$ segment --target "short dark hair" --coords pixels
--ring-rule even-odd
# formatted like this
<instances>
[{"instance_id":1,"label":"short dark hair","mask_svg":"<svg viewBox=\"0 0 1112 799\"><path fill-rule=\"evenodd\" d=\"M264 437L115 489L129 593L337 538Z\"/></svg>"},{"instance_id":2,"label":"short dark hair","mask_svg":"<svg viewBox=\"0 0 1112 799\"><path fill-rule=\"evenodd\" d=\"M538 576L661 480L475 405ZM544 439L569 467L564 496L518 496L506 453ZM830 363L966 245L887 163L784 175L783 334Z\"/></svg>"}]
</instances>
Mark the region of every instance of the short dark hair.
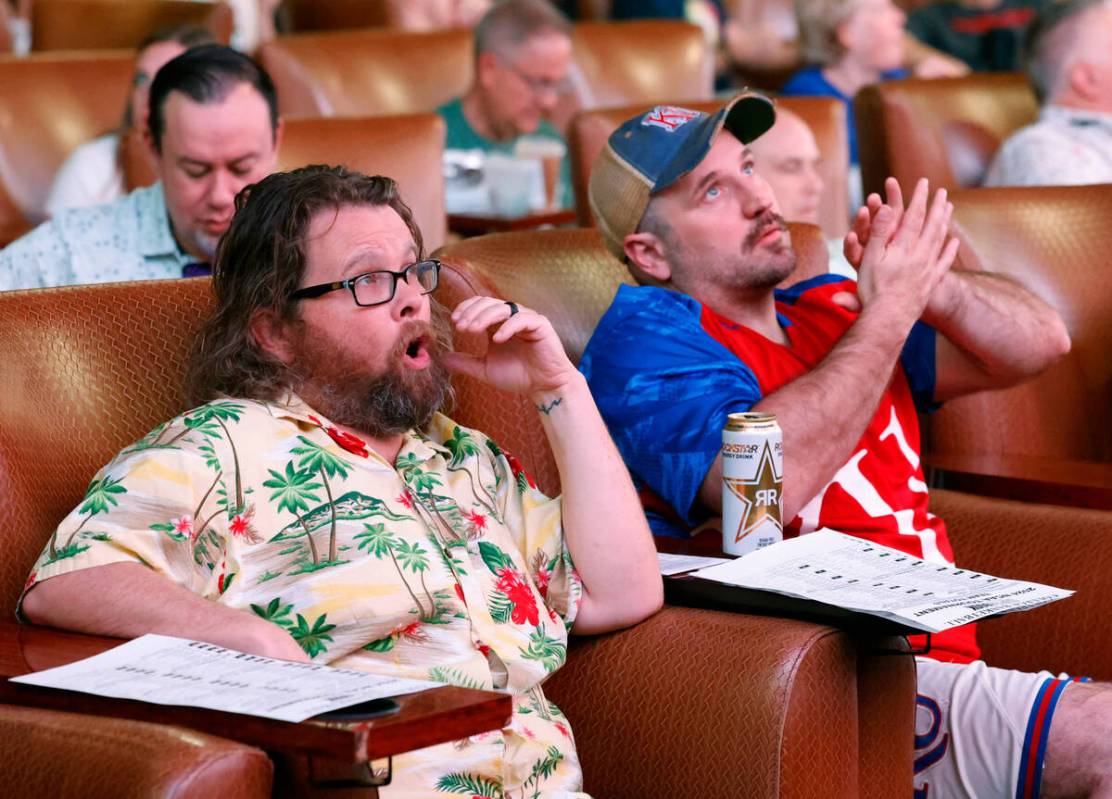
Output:
<instances>
[{"instance_id":1,"label":"short dark hair","mask_svg":"<svg viewBox=\"0 0 1112 799\"><path fill-rule=\"evenodd\" d=\"M571 35L571 23L547 0L500 0L484 15L474 29L474 48L476 57L486 52L502 53L505 49L514 47L536 36L547 33L555 33L567 36Z\"/></svg>"},{"instance_id":2,"label":"short dark hair","mask_svg":"<svg viewBox=\"0 0 1112 799\"><path fill-rule=\"evenodd\" d=\"M240 83L250 84L267 103L273 134L277 133L278 113L276 92L271 78L259 64L247 56L222 44L210 44L192 48L170 61L160 69L152 83L150 91L148 127L155 149L160 152L164 128L164 107L169 95L177 90L198 103L220 102Z\"/></svg>"},{"instance_id":3,"label":"short dark hair","mask_svg":"<svg viewBox=\"0 0 1112 799\"><path fill-rule=\"evenodd\" d=\"M312 218L321 211L349 206L388 206L397 212L411 233L420 259L424 252L422 236L407 205L400 198L395 181L387 177L366 175L340 167L313 165L273 175L243 189L236 199L236 212L219 245L213 268L212 285L218 304L195 341L188 366L187 389L191 400L200 404L220 395L265 400L275 400L289 384L287 367L258 346L249 328L256 311L270 308L282 321L296 320L300 301L289 298L303 280L306 264L305 242Z\"/></svg>"}]
</instances>

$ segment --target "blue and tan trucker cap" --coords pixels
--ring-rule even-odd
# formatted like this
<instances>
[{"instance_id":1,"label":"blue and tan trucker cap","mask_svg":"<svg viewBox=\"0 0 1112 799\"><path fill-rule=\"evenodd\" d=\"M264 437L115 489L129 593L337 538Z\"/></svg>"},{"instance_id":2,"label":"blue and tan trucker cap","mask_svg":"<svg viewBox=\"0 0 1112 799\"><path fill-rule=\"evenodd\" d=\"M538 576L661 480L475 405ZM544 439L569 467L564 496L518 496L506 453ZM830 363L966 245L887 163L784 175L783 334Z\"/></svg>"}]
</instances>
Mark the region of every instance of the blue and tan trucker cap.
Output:
<instances>
[{"instance_id":1,"label":"blue and tan trucker cap","mask_svg":"<svg viewBox=\"0 0 1112 799\"><path fill-rule=\"evenodd\" d=\"M713 115L676 106L658 106L625 122L615 130L593 165L588 192L590 206L607 248L620 259L624 259L624 238L637 230L651 197L674 183L695 168L704 158L723 127L744 143L750 142L768 130L776 120L773 102L759 93L748 92L736 96Z\"/></svg>"}]
</instances>

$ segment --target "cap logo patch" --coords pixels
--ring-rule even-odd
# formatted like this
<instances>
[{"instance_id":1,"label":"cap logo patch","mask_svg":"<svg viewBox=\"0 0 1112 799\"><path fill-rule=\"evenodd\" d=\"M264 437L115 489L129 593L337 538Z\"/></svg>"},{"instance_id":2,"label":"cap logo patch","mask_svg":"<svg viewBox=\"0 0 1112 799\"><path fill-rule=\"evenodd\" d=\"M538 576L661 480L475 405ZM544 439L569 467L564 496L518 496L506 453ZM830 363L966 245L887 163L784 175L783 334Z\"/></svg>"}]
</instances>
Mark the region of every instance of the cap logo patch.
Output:
<instances>
[{"instance_id":1,"label":"cap logo patch","mask_svg":"<svg viewBox=\"0 0 1112 799\"><path fill-rule=\"evenodd\" d=\"M700 112L680 107L670 106L657 106L645 115L641 123L642 125L655 126L671 132L697 117L701 115Z\"/></svg>"}]
</instances>

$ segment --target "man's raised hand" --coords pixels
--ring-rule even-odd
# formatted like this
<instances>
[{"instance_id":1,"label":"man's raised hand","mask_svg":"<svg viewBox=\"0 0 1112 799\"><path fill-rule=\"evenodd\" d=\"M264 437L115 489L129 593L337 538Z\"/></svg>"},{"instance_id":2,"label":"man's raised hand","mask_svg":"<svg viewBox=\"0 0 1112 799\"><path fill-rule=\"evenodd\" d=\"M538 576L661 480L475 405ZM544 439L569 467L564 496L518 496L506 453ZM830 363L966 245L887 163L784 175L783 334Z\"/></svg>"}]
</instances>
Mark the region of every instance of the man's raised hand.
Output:
<instances>
[{"instance_id":1,"label":"man's raised hand","mask_svg":"<svg viewBox=\"0 0 1112 799\"><path fill-rule=\"evenodd\" d=\"M450 315L453 328L460 333L490 333L486 355L481 357L459 352L447 353L444 357L445 366L452 372L466 374L501 390L530 395L560 390L579 375L567 357L558 337L547 318L530 309L488 297L472 297L461 302Z\"/></svg>"}]
</instances>

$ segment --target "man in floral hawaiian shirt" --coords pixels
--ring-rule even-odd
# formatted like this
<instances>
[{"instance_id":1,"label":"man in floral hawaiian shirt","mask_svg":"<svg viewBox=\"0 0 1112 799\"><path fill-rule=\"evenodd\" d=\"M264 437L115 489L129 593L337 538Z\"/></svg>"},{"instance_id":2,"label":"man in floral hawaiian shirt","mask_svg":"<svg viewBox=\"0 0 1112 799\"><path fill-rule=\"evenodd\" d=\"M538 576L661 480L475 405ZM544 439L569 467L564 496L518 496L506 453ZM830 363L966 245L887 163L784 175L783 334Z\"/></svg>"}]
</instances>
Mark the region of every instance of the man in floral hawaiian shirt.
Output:
<instances>
[{"instance_id":1,"label":"man in floral hawaiian shirt","mask_svg":"<svg viewBox=\"0 0 1112 799\"><path fill-rule=\"evenodd\" d=\"M156 428L96 475L82 504L57 528L36 566L21 609L35 623L128 637L153 632L200 639L254 653L511 692L515 699L512 723L503 730L395 758L393 783L382 796L581 796L581 777L568 723L539 686L565 660L568 631L594 633L635 623L658 609L663 597L653 544L633 488L586 388L546 319L527 309L480 296L466 300L446 320L431 303L440 264L422 258L422 239L391 180L323 166L268 177L246 191L218 255L213 282L218 304L191 358L189 383L196 398L210 401ZM486 437L435 412L448 393L448 371L467 373L497 389L526 393L537 406L561 473L564 500L543 497L515 459ZM488 353L481 359L445 350L448 322L461 333L489 333Z\"/></svg>"}]
</instances>

